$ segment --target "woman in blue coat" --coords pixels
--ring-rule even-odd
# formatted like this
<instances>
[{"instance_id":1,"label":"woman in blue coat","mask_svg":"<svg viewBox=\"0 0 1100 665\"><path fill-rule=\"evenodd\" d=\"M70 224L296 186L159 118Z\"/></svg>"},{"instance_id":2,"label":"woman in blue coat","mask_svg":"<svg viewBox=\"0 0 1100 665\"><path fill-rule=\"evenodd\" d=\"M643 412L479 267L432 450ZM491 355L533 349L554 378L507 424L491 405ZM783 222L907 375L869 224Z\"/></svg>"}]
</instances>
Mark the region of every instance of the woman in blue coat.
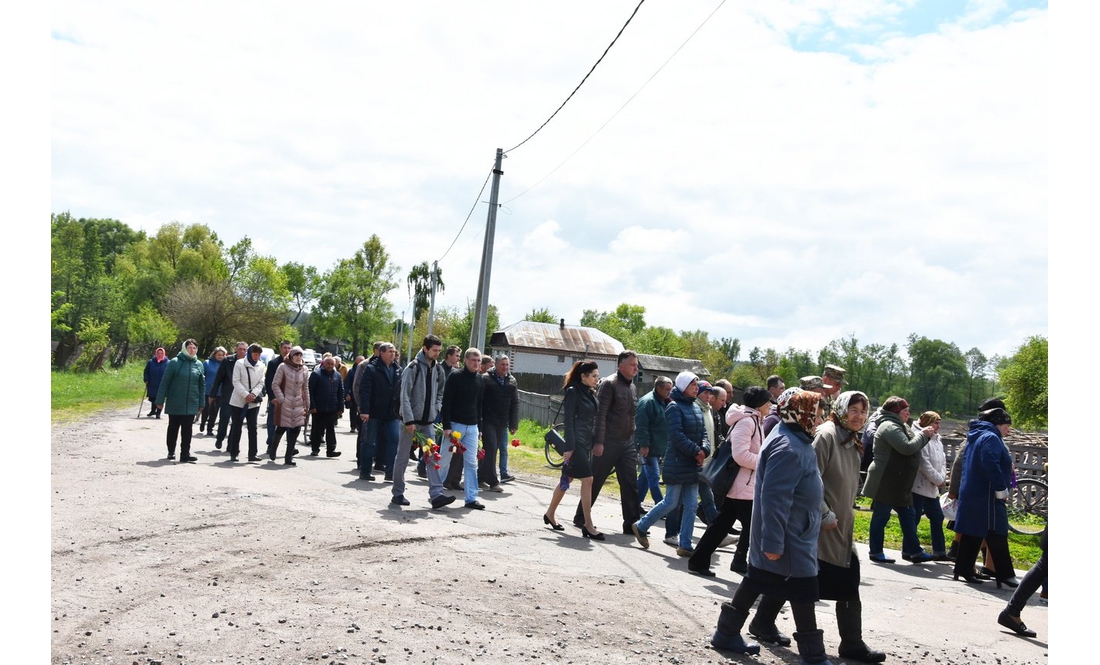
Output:
<instances>
[{"instance_id":1,"label":"woman in blue coat","mask_svg":"<svg viewBox=\"0 0 1100 665\"><path fill-rule=\"evenodd\" d=\"M748 571L730 602L724 603L711 644L718 649L755 654L761 649L757 643L744 641L740 633L752 605L760 595L789 600L796 628L794 636L803 664L828 663L825 654L822 630L817 628L813 605L819 598L817 571L817 544L824 491L812 442L813 431L823 421L819 394L800 390L779 406L781 421L766 438L757 461Z\"/></svg>"},{"instance_id":2,"label":"woman in blue coat","mask_svg":"<svg viewBox=\"0 0 1100 665\"><path fill-rule=\"evenodd\" d=\"M143 373L143 380L145 384L146 394L151 404L151 410L145 417L155 416L159 419L162 408L158 407L155 400L158 393L161 381L169 361L166 356L166 350L162 347L157 347L153 358L148 361Z\"/></svg>"},{"instance_id":3,"label":"woman in blue coat","mask_svg":"<svg viewBox=\"0 0 1100 665\"><path fill-rule=\"evenodd\" d=\"M207 358L203 363L205 375L205 386L206 404L200 421L198 434L203 434L204 430L208 436L212 436L214 427L218 413L218 406L220 399L220 386L215 385L215 379L221 364L228 351L222 346L217 346L211 357Z\"/></svg>"},{"instance_id":4,"label":"woman in blue coat","mask_svg":"<svg viewBox=\"0 0 1100 665\"><path fill-rule=\"evenodd\" d=\"M679 531L678 555L687 557L693 555L692 538L698 500L698 479L703 461L711 452L700 407L694 402L699 390L699 379L693 372L683 371L676 378L665 413L669 431L669 439L664 460L663 477L666 487L666 492L662 500L643 517L631 526L637 540L643 548L649 549L648 529L660 519L682 504Z\"/></svg>"},{"instance_id":5,"label":"woman in blue coat","mask_svg":"<svg viewBox=\"0 0 1100 665\"><path fill-rule=\"evenodd\" d=\"M973 565L983 539L992 557L996 572L998 589L1003 583L1013 587L1017 586L1007 541L1008 525L1006 501L1009 495L1012 478L1012 459L1003 440L1011 428L1011 417L1004 409L995 408L979 413L979 420L971 421L962 462L962 474L954 530L961 535L954 571L954 579L963 578L968 584L982 583L974 574Z\"/></svg>"}]
</instances>

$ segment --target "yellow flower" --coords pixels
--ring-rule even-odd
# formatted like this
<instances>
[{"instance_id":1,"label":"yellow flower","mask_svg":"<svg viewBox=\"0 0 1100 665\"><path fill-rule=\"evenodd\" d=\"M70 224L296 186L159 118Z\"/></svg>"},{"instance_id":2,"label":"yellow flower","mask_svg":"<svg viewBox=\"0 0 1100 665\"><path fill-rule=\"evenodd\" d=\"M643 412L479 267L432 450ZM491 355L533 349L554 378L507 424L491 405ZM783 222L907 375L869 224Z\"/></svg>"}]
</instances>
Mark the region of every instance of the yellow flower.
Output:
<instances>
[{"instance_id":1,"label":"yellow flower","mask_svg":"<svg viewBox=\"0 0 1100 665\"><path fill-rule=\"evenodd\" d=\"M458 431L452 431L451 437L455 440L460 440L462 437L462 433Z\"/></svg>"}]
</instances>

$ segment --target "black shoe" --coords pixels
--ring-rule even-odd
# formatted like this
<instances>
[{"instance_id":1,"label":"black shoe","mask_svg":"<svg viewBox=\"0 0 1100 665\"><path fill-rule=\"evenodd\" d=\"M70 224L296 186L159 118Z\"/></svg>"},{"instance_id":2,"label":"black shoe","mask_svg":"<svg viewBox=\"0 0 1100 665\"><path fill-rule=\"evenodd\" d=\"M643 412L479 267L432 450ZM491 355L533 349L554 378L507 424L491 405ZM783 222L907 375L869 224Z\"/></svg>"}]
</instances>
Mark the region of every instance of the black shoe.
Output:
<instances>
[{"instance_id":1,"label":"black shoe","mask_svg":"<svg viewBox=\"0 0 1100 665\"><path fill-rule=\"evenodd\" d=\"M1008 628L1018 635L1031 638L1036 637L1036 632L1027 628L1023 622L1013 617L1009 614L1008 610L1003 610L998 617L998 623L1003 626Z\"/></svg>"},{"instance_id":2,"label":"black shoe","mask_svg":"<svg viewBox=\"0 0 1100 665\"><path fill-rule=\"evenodd\" d=\"M869 558L872 562L884 564L891 564L895 563L895 560L886 556L884 553L880 553L876 554L869 554Z\"/></svg>"},{"instance_id":3,"label":"black shoe","mask_svg":"<svg viewBox=\"0 0 1100 665\"><path fill-rule=\"evenodd\" d=\"M233 462L238 462L238 456L234 456L236 455L232 456L231 455L230 461Z\"/></svg>"},{"instance_id":4,"label":"black shoe","mask_svg":"<svg viewBox=\"0 0 1100 665\"><path fill-rule=\"evenodd\" d=\"M708 568L704 569L702 568L698 568L692 567L689 563L688 569L689 573L705 577L714 577L717 575Z\"/></svg>"},{"instance_id":5,"label":"black shoe","mask_svg":"<svg viewBox=\"0 0 1100 665\"><path fill-rule=\"evenodd\" d=\"M374 470L384 471L385 469L385 465L381 463L376 463L374 466Z\"/></svg>"},{"instance_id":6,"label":"black shoe","mask_svg":"<svg viewBox=\"0 0 1100 665\"><path fill-rule=\"evenodd\" d=\"M431 500L432 509L439 509L454 502L457 498L452 495L441 495Z\"/></svg>"},{"instance_id":7,"label":"black shoe","mask_svg":"<svg viewBox=\"0 0 1100 665\"><path fill-rule=\"evenodd\" d=\"M387 474L386 476L385 474L383 480L386 482L392 482L392 475Z\"/></svg>"},{"instance_id":8,"label":"black shoe","mask_svg":"<svg viewBox=\"0 0 1100 665\"><path fill-rule=\"evenodd\" d=\"M1003 579L996 579L996 586L999 590L1001 588L1002 584L1011 588L1015 588L1019 586L1019 582L1014 576L1013 578Z\"/></svg>"},{"instance_id":9,"label":"black shoe","mask_svg":"<svg viewBox=\"0 0 1100 665\"><path fill-rule=\"evenodd\" d=\"M364 480L372 482L376 480L375 476L371 475L362 475L362 473L359 477L360 480Z\"/></svg>"},{"instance_id":10,"label":"black shoe","mask_svg":"<svg viewBox=\"0 0 1100 665\"><path fill-rule=\"evenodd\" d=\"M514 481L517 478L513 475L503 475L503 473L499 481L502 483L506 483Z\"/></svg>"},{"instance_id":11,"label":"black shoe","mask_svg":"<svg viewBox=\"0 0 1100 665\"><path fill-rule=\"evenodd\" d=\"M958 581L960 577L968 584L980 584L985 583L975 575L961 575L956 572L953 576L954 581Z\"/></svg>"},{"instance_id":12,"label":"black shoe","mask_svg":"<svg viewBox=\"0 0 1100 665\"><path fill-rule=\"evenodd\" d=\"M284 461L284 465L291 466L296 466L296 462L295 462L291 459L287 459Z\"/></svg>"},{"instance_id":13,"label":"black shoe","mask_svg":"<svg viewBox=\"0 0 1100 665\"><path fill-rule=\"evenodd\" d=\"M731 572L734 572L742 575L746 575L748 571L747 561L744 559L739 559L735 557L731 564L730 568Z\"/></svg>"},{"instance_id":14,"label":"black shoe","mask_svg":"<svg viewBox=\"0 0 1100 665\"><path fill-rule=\"evenodd\" d=\"M319 453L319 448L312 448L310 454L310 456L312 456L316 457Z\"/></svg>"},{"instance_id":15,"label":"black shoe","mask_svg":"<svg viewBox=\"0 0 1100 665\"><path fill-rule=\"evenodd\" d=\"M552 522L548 516L548 514L544 514L544 524L552 527L553 530L558 531L564 531L564 526L558 523Z\"/></svg>"},{"instance_id":16,"label":"black shoe","mask_svg":"<svg viewBox=\"0 0 1100 665\"><path fill-rule=\"evenodd\" d=\"M838 655L843 658L870 663L879 663L885 661L887 656L884 652L869 648L866 644L861 642L855 648L844 645L843 639L838 651Z\"/></svg>"},{"instance_id":17,"label":"black shoe","mask_svg":"<svg viewBox=\"0 0 1100 665\"><path fill-rule=\"evenodd\" d=\"M476 500L472 502L466 502L465 505L466 508L477 510L484 510L485 506Z\"/></svg>"},{"instance_id":18,"label":"black shoe","mask_svg":"<svg viewBox=\"0 0 1100 665\"><path fill-rule=\"evenodd\" d=\"M161 413L158 411L155 415L156 420L161 418Z\"/></svg>"},{"instance_id":19,"label":"black shoe","mask_svg":"<svg viewBox=\"0 0 1100 665\"><path fill-rule=\"evenodd\" d=\"M214 445L215 449L221 450L222 448L222 442L220 441L216 441Z\"/></svg>"},{"instance_id":20,"label":"black shoe","mask_svg":"<svg viewBox=\"0 0 1100 665\"><path fill-rule=\"evenodd\" d=\"M426 480L427 476L426 469L419 469L418 467L417 472L417 476L421 478L425 478Z\"/></svg>"},{"instance_id":21,"label":"black shoe","mask_svg":"<svg viewBox=\"0 0 1100 665\"><path fill-rule=\"evenodd\" d=\"M166 459L169 460L175 460L175 453L170 453L167 457Z\"/></svg>"},{"instance_id":22,"label":"black shoe","mask_svg":"<svg viewBox=\"0 0 1100 665\"><path fill-rule=\"evenodd\" d=\"M331 458L336 458L341 456L343 452L333 450L331 451L327 451L326 453L326 457Z\"/></svg>"},{"instance_id":23,"label":"black shoe","mask_svg":"<svg viewBox=\"0 0 1100 665\"><path fill-rule=\"evenodd\" d=\"M182 457L181 455L180 462L181 463L193 463L197 462L197 457L192 456Z\"/></svg>"},{"instance_id":24,"label":"black shoe","mask_svg":"<svg viewBox=\"0 0 1100 665\"><path fill-rule=\"evenodd\" d=\"M391 498L390 503L396 505L403 506L407 506L411 503L402 495L398 495Z\"/></svg>"},{"instance_id":25,"label":"black shoe","mask_svg":"<svg viewBox=\"0 0 1100 665\"><path fill-rule=\"evenodd\" d=\"M276 457L276 449L272 447L268 447L267 453L270 460L274 461Z\"/></svg>"},{"instance_id":26,"label":"black shoe","mask_svg":"<svg viewBox=\"0 0 1100 665\"><path fill-rule=\"evenodd\" d=\"M583 537L589 539L600 541L605 541L605 536L602 532L598 533L593 533L588 531L586 527L582 524L581 528Z\"/></svg>"},{"instance_id":27,"label":"black shoe","mask_svg":"<svg viewBox=\"0 0 1100 665\"><path fill-rule=\"evenodd\" d=\"M257 462L262 461L262 458L261 458L257 456L249 456L248 459L249 462Z\"/></svg>"}]
</instances>

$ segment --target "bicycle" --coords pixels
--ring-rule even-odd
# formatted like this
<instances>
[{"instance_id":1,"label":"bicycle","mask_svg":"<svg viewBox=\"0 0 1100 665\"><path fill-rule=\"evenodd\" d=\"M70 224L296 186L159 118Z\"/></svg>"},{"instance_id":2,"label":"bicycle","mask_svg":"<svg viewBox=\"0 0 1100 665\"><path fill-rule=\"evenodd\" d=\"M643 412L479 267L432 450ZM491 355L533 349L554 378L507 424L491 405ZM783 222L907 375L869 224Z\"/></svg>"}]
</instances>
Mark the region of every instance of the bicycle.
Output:
<instances>
[{"instance_id":1,"label":"bicycle","mask_svg":"<svg viewBox=\"0 0 1100 665\"><path fill-rule=\"evenodd\" d=\"M1012 489L1006 504L1008 516L1009 528L1014 533L1026 535L1040 535L1047 529L1049 487L1045 481L1035 478L1019 478L1016 487Z\"/></svg>"}]
</instances>

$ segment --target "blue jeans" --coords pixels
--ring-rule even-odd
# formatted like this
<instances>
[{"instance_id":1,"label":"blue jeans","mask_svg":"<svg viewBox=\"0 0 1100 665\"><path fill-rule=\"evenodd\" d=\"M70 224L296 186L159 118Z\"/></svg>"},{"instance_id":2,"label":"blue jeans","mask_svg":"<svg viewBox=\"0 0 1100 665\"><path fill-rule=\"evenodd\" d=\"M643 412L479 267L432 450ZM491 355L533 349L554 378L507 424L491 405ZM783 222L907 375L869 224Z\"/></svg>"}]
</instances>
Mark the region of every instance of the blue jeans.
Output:
<instances>
[{"instance_id":1,"label":"blue jeans","mask_svg":"<svg viewBox=\"0 0 1100 665\"><path fill-rule=\"evenodd\" d=\"M697 484L698 490L698 502L697 506L701 506L705 523L709 526L716 518L718 514L718 510L713 497L713 493L709 486L701 484ZM682 518L681 509L678 507L671 510L666 517L666 538L676 535Z\"/></svg>"},{"instance_id":2,"label":"blue jeans","mask_svg":"<svg viewBox=\"0 0 1100 665\"><path fill-rule=\"evenodd\" d=\"M479 433L478 424L469 425L456 422L452 422L452 432L461 432L460 442L465 449L462 454L463 464L463 475L465 502L470 504L478 499L477 453ZM450 440L446 439L441 445L441 469L448 469L453 454L450 450ZM443 475L447 475L444 470Z\"/></svg>"},{"instance_id":3,"label":"blue jeans","mask_svg":"<svg viewBox=\"0 0 1100 665\"><path fill-rule=\"evenodd\" d=\"M682 506L679 535L679 546L686 550L692 550L692 537L699 494L697 482L688 484L666 484L666 492L663 500L638 521L638 530L646 533L652 525L675 508Z\"/></svg>"},{"instance_id":4,"label":"blue jeans","mask_svg":"<svg viewBox=\"0 0 1100 665\"><path fill-rule=\"evenodd\" d=\"M357 459L360 465L360 476L369 475L373 467L377 447L380 451L385 465L385 476L392 478L394 465L394 461L400 437L401 423L400 419L382 420L371 418L365 423L361 423L361 430L357 442Z\"/></svg>"},{"instance_id":5,"label":"blue jeans","mask_svg":"<svg viewBox=\"0 0 1100 665\"><path fill-rule=\"evenodd\" d=\"M917 537L915 513L912 507L891 505L876 501L872 501L872 514L869 529L869 554L874 555L883 554L884 532L892 511L897 512L903 535L902 552L909 555L921 554L923 550Z\"/></svg>"},{"instance_id":6,"label":"blue jeans","mask_svg":"<svg viewBox=\"0 0 1100 665\"><path fill-rule=\"evenodd\" d=\"M638 475L638 489L639 503L645 499L648 490L655 503L659 503L664 498L660 488L660 457L654 456L640 457L640 471Z\"/></svg>"},{"instance_id":7,"label":"blue jeans","mask_svg":"<svg viewBox=\"0 0 1100 665\"><path fill-rule=\"evenodd\" d=\"M927 516L930 523L930 531L932 550L934 554L946 554L945 538L943 530L944 515L938 498L933 498L913 493L914 527L918 526L922 516Z\"/></svg>"}]
</instances>

